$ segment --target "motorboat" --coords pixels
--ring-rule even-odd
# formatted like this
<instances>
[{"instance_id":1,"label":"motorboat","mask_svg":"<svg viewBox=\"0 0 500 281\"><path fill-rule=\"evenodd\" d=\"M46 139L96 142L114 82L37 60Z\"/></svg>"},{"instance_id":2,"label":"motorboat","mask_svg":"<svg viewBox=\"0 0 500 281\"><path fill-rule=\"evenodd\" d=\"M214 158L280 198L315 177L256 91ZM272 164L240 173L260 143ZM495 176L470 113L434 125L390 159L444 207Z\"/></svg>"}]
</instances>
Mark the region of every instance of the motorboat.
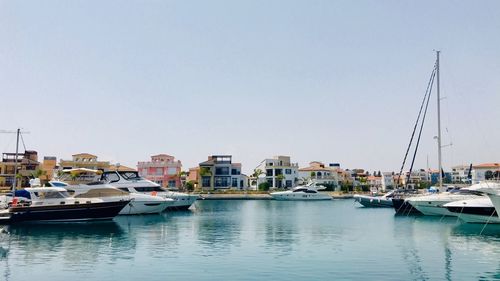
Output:
<instances>
[{"instance_id":1,"label":"motorboat","mask_svg":"<svg viewBox=\"0 0 500 281\"><path fill-rule=\"evenodd\" d=\"M477 190L481 192L484 192L490 199L496 210L497 214L500 214L500 183L498 182L485 181L478 184L471 186L471 189Z\"/></svg>"},{"instance_id":2,"label":"motorboat","mask_svg":"<svg viewBox=\"0 0 500 281\"><path fill-rule=\"evenodd\" d=\"M0 210L0 223L9 224L24 222L70 222L113 219L130 201L126 200L105 201L98 198L75 198L69 195L66 189L59 187L36 187L34 188L26 188L15 192L5 196L0 196L1 205L7 208Z\"/></svg>"},{"instance_id":3,"label":"motorboat","mask_svg":"<svg viewBox=\"0 0 500 281\"><path fill-rule=\"evenodd\" d=\"M456 213L451 212L443 206L446 204L455 201L471 199L475 199L484 196L481 192L464 188L459 190L452 190L451 192L435 193L428 194L406 198L407 202L424 215L431 216L456 216Z\"/></svg>"},{"instance_id":4,"label":"motorboat","mask_svg":"<svg viewBox=\"0 0 500 281\"><path fill-rule=\"evenodd\" d=\"M392 198L394 197L395 193L395 191L391 191L386 194L382 196L377 196L361 195L355 194L354 197L355 201L359 203L365 207L385 207L392 208L393 206Z\"/></svg>"},{"instance_id":5,"label":"motorboat","mask_svg":"<svg viewBox=\"0 0 500 281\"><path fill-rule=\"evenodd\" d=\"M136 171L110 171L102 173L101 177L101 182L106 183L118 189L132 193L140 194L144 194L162 197L171 199L175 202L167 206L167 210L187 210L194 204L199 197L199 195L170 191L163 188L158 184L140 177Z\"/></svg>"},{"instance_id":6,"label":"motorboat","mask_svg":"<svg viewBox=\"0 0 500 281\"><path fill-rule=\"evenodd\" d=\"M451 202L443 205L448 211L453 213L459 218L465 222L470 223L500 223L500 219L496 210L490 198L486 196L482 196L482 197L474 199L463 200Z\"/></svg>"},{"instance_id":7,"label":"motorboat","mask_svg":"<svg viewBox=\"0 0 500 281\"><path fill-rule=\"evenodd\" d=\"M131 200L120 212L119 215L136 215L160 213L167 209L167 207L172 206L176 202L172 199L159 196L154 196L146 194L135 193L131 193L127 191L121 190L109 185L74 185L65 187L66 190L76 198L100 198L105 201L112 201L122 199Z\"/></svg>"},{"instance_id":8,"label":"motorboat","mask_svg":"<svg viewBox=\"0 0 500 281\"><path fill-rule=\"evenodd\" d=\"M318 187L325 188L317 185L313 182L306 185L296 187L291 190L275 192L270 193L274 200L279 200L283 201L288 200L332 200L331 196L325 193L318 192Z\"/></svg>"}]
</instances>

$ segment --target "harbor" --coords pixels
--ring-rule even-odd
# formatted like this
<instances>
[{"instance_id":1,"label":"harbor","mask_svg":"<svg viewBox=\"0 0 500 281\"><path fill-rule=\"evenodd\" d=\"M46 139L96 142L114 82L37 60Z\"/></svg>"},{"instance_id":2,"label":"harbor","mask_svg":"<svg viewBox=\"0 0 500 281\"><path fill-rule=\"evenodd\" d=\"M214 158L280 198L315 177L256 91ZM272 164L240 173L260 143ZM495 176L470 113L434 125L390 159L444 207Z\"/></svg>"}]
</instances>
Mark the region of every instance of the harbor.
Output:
<instances>
[{"instance_id":1,"label":"harbor","mask_svg":"<svg viewBox=\"0 0 500 281\"><path fill-rule=\"evenodd\" d=\"M5 228L0 235L0 276L5 280L26 280L36 274L38 280L63 280L76 275L78 279L111 280L132 280L136 279L161 280L165 278L199 280L259 280L263 279L284 280L299 279L330 280L490 280L498 280L500 249L500 229L494 225L462 224L455 218L442 218L401 216L395 217L392 209L368 209L355 205L354 200L340 200L313 202L298 202L266 200L224 201L203 200L196 202L193 210L144 216L121 216L112 221L84 224L42 225L38 224L16 225Z\"/></svg>"}]
</instances>

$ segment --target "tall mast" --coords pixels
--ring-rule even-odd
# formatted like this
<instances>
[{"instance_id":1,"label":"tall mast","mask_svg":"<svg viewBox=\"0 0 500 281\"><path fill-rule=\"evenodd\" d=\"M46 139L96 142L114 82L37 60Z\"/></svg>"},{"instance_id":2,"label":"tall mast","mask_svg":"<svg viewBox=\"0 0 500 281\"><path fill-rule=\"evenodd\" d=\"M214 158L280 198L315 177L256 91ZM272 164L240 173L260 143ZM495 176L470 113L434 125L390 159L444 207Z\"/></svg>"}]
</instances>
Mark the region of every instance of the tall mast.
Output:
<instances>
[{"instance_id":1,"label":"tall mast","mask_svg":"<svg viewBox=\"0 0 500 281\"><path fill-rule=\"evenodd\" d=\"M20 128L18 128L17 131L16 147L15 160L14 176L13 185L12 191L15 192L17 185L17 180L18 162L18 150L19 144ZM13 195L14 197L14 192Z\"/></svg>"},{"instance_id":2,"label":"tall mast","mask_svg":"<svg viewBox=\"0 0 500 281\"><path fill-rule=\"evenodd\" d=\"M439 189L441 192L443 182L442 167L442 155L441 148L442 150L441 139L441 122L440 117L441 119L440 112L440 59L439 54L440 56L440 51L436 51L436 61L437 83L437 104L438 134L437 139L438 145L438 149L439 179Z\"/></svg>"}]
</instances>

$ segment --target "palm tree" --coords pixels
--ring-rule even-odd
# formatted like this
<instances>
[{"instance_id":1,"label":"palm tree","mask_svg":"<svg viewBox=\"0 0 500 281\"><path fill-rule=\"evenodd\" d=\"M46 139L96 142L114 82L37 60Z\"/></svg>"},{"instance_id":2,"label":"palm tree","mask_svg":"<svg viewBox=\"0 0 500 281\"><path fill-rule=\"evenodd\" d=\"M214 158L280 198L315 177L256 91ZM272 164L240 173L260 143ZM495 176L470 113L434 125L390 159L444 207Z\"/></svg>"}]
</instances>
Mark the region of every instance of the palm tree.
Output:
<instances>
[{"instance_id":1,"label":"palm tree","mask_svg":"<svg viewBox=\"0 0 500 281\"><path fill-rule=\"evenodd\" d=\"M282 174L280 174L276 176L276 180L279 181L280 185L279 187L278 185L278 188L282 188L283 186L282 182L285 178L286 177Z\"/></svg>"},{"instance_id":2,"label":"palm tree","mask_svg":"<svg viewBox=\"0 0 500 281\"><path fill-rule=\"evenodd\" d=\"M258 180L259 176L263 174L263 171L260 169L254 169L254 173L251 176L255 178L256 187L257 185L258 187Z\"/></svg>"}]
</instances>

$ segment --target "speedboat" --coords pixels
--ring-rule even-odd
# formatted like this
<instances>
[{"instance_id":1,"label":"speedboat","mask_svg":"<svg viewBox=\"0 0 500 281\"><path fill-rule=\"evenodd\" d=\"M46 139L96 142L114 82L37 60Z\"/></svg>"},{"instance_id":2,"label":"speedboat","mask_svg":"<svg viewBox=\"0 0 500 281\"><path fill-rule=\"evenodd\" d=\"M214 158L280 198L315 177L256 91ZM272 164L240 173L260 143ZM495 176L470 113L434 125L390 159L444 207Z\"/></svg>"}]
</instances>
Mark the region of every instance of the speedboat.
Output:
<instances>
[{"instance_id":1,"label":"speedboat","mask_svg":"<svg viewBox=\"0 0 500 281\"><path fill-rule=\"evenodd\" d=\"M298 186L290 190L270 193L274 200L332 200L331 196L327 194L318 192L318 187L315 183L311 183L303 186Z\"/></svg>"},{"instance_id":2,"label":"speedboat","mask_svg":"<svg viewBox=\"0 0 500 281\"><path fill-rule=\"evenodd\" d=\"M387 207L392 208L393 206L392 198L394 197L396 191L392 191L382 196L378 196L358 195L359 194L354 195L354 197L355 201L359 203L365 207Z\"/></svg>"},{"instance_id":3,"label":"speedboat","mask_svg":"<svg viewBox=\"0 0 500 281\"><path fill-rule=\"evenodd\" d=\"M500 219L496 210L491 200L486 196L474 199L463 200L451 202L443 205L448 211L453 213L459 218L464 221L468 223L500 223Z\"/></svg>"},{"instance_id":4,"label":"speedboat","mask_svg":"<svg viewBox=\"0 0 500 281\"><path fill-rule=\"evenodd\" d=\"M64 188L58 187L38 187L34 188L26 188L20 192L15 192L12 194L0 197L1 203L7 208L0 211L0 223L9 224L23 222L68 222L98 220L107 220L112 219L131 201L127 200L104 201L98 198L75 198L70 196Z\"/></svg>"},{"instance_id":5,"label":"speedboat","mask_svg":"<svg viewBox=\"0 0 500 281\"><path fill-rule=\"evenodd\" d=\"M480 198L483 194L481 192L464 188L456 191L430 194L406 198L407 202L424 215L431 216L456 216L456 213L451 212L446 208L442 205L455 201Z\"/></svg>"},{"instance_id":6,"label":"speedboat","mask_svg":"<svg viewBox=\"0 0 500 281\"><path fill-rule=\"evenodd\" d=\"M171 199L175 202L167 206L167 210L187 210L194 204L199 197L199 195L189 194L179 192L175 192L164 189L158 184L140 177L136 171L109 171L103 173L101 176L101 181L121 190L137 194L144 194L162 197Z\"/></svg>"}]
</instances>

